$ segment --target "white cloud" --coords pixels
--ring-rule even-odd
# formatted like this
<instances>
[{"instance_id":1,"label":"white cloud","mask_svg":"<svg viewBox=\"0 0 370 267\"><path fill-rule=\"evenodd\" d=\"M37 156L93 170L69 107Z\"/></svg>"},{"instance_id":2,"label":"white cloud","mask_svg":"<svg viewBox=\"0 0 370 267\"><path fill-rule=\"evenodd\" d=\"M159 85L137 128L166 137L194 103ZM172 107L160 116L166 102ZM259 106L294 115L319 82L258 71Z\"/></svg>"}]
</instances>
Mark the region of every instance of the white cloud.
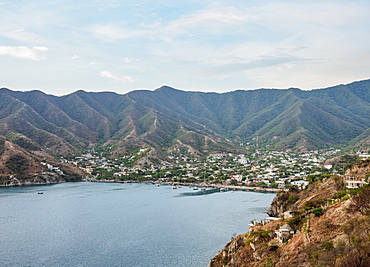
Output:
<instances>
[{"instance_id":1,"label":"white cloud","mask_svg":"<svg viewBox=\"0 0 370 267\"><path fill-rule=\"evenodd\" d=\"M132 62L133 59L128 57L126 57L122 60L126 63L128 63Z\"/></svg>"},{"instance_id":2,"label":"white cloud","mask_svg":"<svg viewBox=\"0 0 370 267\"><path fill-rule=\"evenodd\" d=\"M8 55L20 58L28 59L38 61L45 59L41 54L40 56L40 52L44 52L48 51L48 47L34 47L30 48L23 46L17 46L19 47L11 46L0 46L0 55Z\"/></svg>"},{"instance_id":3,"label":"white cloud","mask_svg":"<svg viewBox=\"0 0 370 267\"><path fill-rule=\"evenodd\" d=\"M135 38L141 37L146 35L150 32L146 31L138 30L131 30L121 26L119 26L115 24L97 24L90 28L89 31L91 31L96 38L101 39L108 42L113 42L116 40L124 39Z\"/></svg>"},{"instance_id":4,"label":"white cloud","mask_svg":"<svg viewBox=\"0 0 370 267\"><path fill-rule=\"evenodd\" d=\"M203 32L206 34L212 34L217 35L226 33L227 34L235 34L246 29L242 25L252 21L256 20L256 16L251 12L233 7L220 7L218 8L212 8L198 11L168 22L167 25L162 27L160 37L163 40L170 39L170 37L163 37L167 35L179 35L194 36L198 32Z\"/></svg>"},{"instance_id":5,"label":"white cloud","mask_svg":"<svg viewBox=\"0 0 370 267\"><path fill-rule=\"evenodd\" d=\"M72 60L79 59L80 57L79 56L75 54L75 55L72 56Z\"/></svg>"},{"instance_id":6,"label":"white cloud","mask_svg":"<svg viewBox=\"0 0 370 267\"><path fill-rule=\"evenodd\" d=\"M138 58L124 57L123 59L124 63L126 63L137 62L141 60Z\"/></svg>"},{"instance_id":7,"label":"white cloud","mask_svg":"<svg viewBox=\"0 0 370 267\"><path fill-rule=\"evenodd\" d=\"M243 6L243 4L233 7L226 6L214 8L214 7L197 11L170 21L165 25L158 27L162 40L164 35L174 36L179 35L187 35L201 32L205 34L218 35L224 34L229 35L238 35L243 38L250 34L254 37L260 33L265 33L258 36L267 40L271 38L272 33L280 33L287 32L291 34L301 34L312 30L312 35L316 29L329 30L335 27L351 24L358 22L361 18L366 19L368 15L369 7L358 4L350 4L347 2L318 2L296 3L278 1L278 3L274 2L261 5Z\"/></svg>"},{"instance_id":8,"label":"white cloud","mask_svg":"<svg viewBox=\"0 0 370 267\"><path fill-rule=\"evenodd\" d=\"M109 71L105 70L103 71L101 71L100 74L101 77L108 78L112 79L117 82L134 82L137 81L133 78L128 76L119 76L115 75Z\"/></svg>"}]
</instances>

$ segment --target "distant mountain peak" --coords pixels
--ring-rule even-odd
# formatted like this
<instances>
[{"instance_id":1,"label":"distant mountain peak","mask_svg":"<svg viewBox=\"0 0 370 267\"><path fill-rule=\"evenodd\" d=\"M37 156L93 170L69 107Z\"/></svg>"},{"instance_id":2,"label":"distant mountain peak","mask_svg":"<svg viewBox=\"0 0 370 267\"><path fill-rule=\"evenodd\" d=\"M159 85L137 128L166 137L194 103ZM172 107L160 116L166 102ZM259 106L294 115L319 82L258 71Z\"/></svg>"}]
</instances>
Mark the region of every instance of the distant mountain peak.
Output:
<instances>
[{"instance_id":1,"label":"distant mountain peak","mask_svg":"<svg viewBox=\"0 0 370 267\"><path fill-rule=\"evenodd\" d=\"M181 91L183 90L176 89L172 87L165 85L164 85L159 88L154 91Z\"/></svg>"}]
</instances>

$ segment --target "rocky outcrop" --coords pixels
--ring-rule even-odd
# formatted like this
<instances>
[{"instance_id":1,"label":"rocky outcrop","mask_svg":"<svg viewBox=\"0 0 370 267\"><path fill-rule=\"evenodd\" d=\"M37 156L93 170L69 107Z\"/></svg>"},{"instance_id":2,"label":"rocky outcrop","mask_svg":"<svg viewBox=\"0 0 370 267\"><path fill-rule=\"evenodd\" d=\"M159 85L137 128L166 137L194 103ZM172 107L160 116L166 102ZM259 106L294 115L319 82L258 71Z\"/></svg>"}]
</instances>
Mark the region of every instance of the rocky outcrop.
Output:
<instances>
[{"instance_id":1,"label":"rocky outcrop","mask_svg":"<svg viewBox=\"0 0 370 267\"><path fill-rule=\"evenodd\" d=\"M363 160L365 161L360 161L360 163L352 165L348 170L347 170L345 175L350 176L355 176L359 178L359 179L363 179L367 177L368 174L370 174L370 167L369 160Z\"/></svg>"},{"instance_id":2,"label":"rocky outcrop","mask_svg":"<svg viewBox=\"0 0 370 267\"><path fill-rule=\"evenodd\" d=\"M298 198L297 190L290 190L288 191L283 191L278 194L275 198L271 204L267 214L272 217L279 217L277 218L283 217L283 213L288 210L289 210L290 206L292 206Z\"/></svg>"},{"instance_id":3,"label":"rocky outcrop","mask_svg":"<svg viewBox=\"0 0 370 267\"><path fill-rule=\"evenodd\" d=\"M342 176L334 176L311 183L305 190L281 192L274 200L269 211L270 216L282 218L263 225L252 226L248 233L238 236L230 242L211 260L209 267L219 267L223 266L242 267L273 266L277 267L318 266L336 266L340 267L349 266L370 266L370 247L367 242L370 238L370 187L366 186L360 189L345 189ZM362 175L370 170L370 164L364 162L351 169ZM283 218L283 213L288 210L292 211L290 218Z\"/></svg>"}]
</instances>

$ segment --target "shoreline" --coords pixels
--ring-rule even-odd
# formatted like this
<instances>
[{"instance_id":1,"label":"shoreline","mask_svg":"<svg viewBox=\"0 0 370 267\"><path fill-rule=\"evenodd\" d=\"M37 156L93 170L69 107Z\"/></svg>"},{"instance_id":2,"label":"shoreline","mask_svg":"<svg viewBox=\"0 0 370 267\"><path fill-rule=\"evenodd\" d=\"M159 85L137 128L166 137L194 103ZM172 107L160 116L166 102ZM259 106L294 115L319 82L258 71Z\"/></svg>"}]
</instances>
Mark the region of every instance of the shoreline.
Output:
<instances>
[{"instance_id":1,"label":"shoreline","mask_svg":"<svg viewBox=\"0 0 370 267\"><path fill-rule=\"evenodd\" d=\"M195 183L190 183L168 182L146 181L140 181L130 180L126 181L116 180L105 180L87 179L82 180L85 182L95 182L116 183L140 183L153 184L162 185L179 186L177 185L186 186L191 186L189 187L195 186L211 188L216 188L214 189L220 188L231 190L252 191L261 192L278 193L282 191L282 189L272 188L252 187L248 186L230 185L215 184Z\"/></svg>"},{"instance_id":2,"label":"shoreline","mask_svg":"<svg viewBox=\"0 0 370 267\"><path fill-rule=\"evenodd\" d=\"M231 185L214 184L196 183L189 183L169 182L147 181L142 181L128 180L124 181L120 180L106 180L88 179L84 179L80 181L72 182L71 183L85 182L118 183L138 183L155 184L159 185L182 186L186 186L193 187L197 186L201 188L209 188L220 189L233 190L248 191L261 192L278 193L282 191L282 189L272 188L251 187L247 186ZM62 182L50 183L36 183L16 184L12 184L8 185L0 184L0 188L16 187L29 186L36 186L51 185L63 183L66 183L66 181L60 181Z\"/></svg>"}]
</instances>

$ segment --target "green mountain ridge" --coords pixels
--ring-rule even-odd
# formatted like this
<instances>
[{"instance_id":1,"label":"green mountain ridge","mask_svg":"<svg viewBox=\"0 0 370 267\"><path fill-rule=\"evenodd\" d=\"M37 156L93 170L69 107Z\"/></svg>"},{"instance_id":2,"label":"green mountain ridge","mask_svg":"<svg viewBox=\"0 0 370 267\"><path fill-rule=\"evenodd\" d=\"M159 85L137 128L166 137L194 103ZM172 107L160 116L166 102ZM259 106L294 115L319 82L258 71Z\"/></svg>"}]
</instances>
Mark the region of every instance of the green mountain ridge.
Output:
<instances>
[{"instance_id":1,"label":"green mountain ridge","mask_svg":"<svg viewBox=\"0 0 370 267\"><path fill-rule=\"evenodd\" d=\"M341 85L329 88L306 91L292 88L284 90L270 89L264 89L249 91L236 91L222 94L178 91L167 87L163 87L152 92L146 91L136 91L129 93L129 97L163 112L177 118L186 117L191 119L193 123L198 123L219 134L232 139L238 136L245 140L250 140L259 133L261 143L271 144L275 143L271 140L274 136L284 140L292 150L301 147L294 143L291 137L295 136L294 140L305 131L312 141L306 140L311 148L321 148L332 145L346 144L351 140L359 135L369 127L369 81L362 81L346 85ZM299 102L303 102L301 109L291 109ZM169 103L177 108L168 111ZM299 113L299 119L290 120ZM191 104L196 102L196 109ZM197 99L193 102L188 99Z\"/></svg>"},{"instance_id":2,"label":"green mountain ridge","mask_svg":"<svg viewBox=\"0 0 370 267\"><path fill-rule=\"evenodd\" d=\"M127 146L147 146L163 152L180 143L202 153L206 151L215 151L240 150L239 146L228 140L235 140L245 143L251 143L257 134L261 146L268 145L274 149L309 150L324 148L334 145L355 145L363 147L368 146L370 121L370 79L345 85L340 85L328 88L305 91L293 88L287 89L262 89L246 91L240 90L224 93L187 92L164 86L153 91L139 90L122 95L111 92L90 93L81 90L65 96L48 95L40 91L17 92L4 88L0 90L0 134L5 136L9 133L19 133L57 154L74 153L91 145L102 145L111 146L115 149Z\"/></svg>"}]
</instances>

